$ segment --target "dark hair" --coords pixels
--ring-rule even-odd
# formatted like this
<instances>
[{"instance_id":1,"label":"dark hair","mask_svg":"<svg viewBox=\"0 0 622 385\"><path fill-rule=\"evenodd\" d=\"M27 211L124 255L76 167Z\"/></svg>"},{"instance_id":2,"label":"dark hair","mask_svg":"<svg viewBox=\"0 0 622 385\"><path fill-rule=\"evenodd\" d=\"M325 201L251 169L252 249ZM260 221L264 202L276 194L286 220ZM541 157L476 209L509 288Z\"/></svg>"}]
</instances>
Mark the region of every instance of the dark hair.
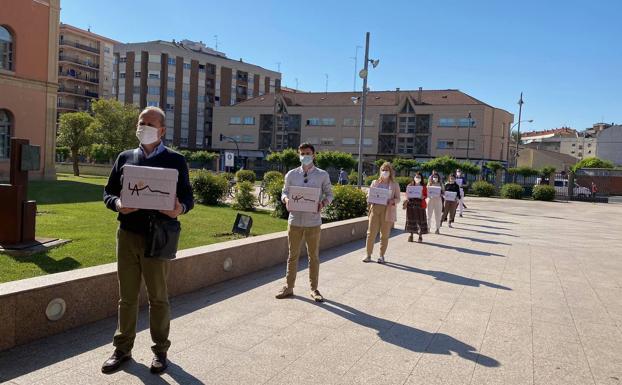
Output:
<instances>
[{"instance_id":1,"label":"dark hair","mask_svg":"<svg viewBox=\"0 0 622 385\"><path fill-rule=\"evenodd\" d=\"M420 172L416 172L413 178L419 176L423 181L423 177L421 173Z\"/></svg>"},{"instance_id":2,"label":"dark hair","mask_svg":"<svg viewBox=\"0 0 622 385\"><path fill-rule=\"evenodd\" d=\"M452 174L449 174L448 178L449 178L453 177L455 180L456 177L454 173L450 173Z\"/></svg>"},{"instance_id":3,"label":"dark hair","mask_svg":"<svg viewBox=\"0 0 622 385\"><path fill-rule=\"evenodd\" d=\"M312 152L315 153L315 149L313 145L307 142L303 142L298 146L298 150L300 151L304 149L311 149Z\"/></svg>"}]
</instances>

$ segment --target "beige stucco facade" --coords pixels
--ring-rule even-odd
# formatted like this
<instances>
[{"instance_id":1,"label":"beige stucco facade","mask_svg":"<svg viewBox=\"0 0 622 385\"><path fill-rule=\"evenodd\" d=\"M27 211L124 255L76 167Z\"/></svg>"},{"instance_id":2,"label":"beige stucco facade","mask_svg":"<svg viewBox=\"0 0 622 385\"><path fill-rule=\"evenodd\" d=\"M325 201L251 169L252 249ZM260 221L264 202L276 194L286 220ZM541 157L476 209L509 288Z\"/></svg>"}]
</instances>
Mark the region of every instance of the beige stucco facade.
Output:
<instances>
[{"instance_id":1,"label":"beige stucco facade","mask_svg":"<svg viewBox=\"0 0 622 385\"><path fill-rule=\"evenodd\" d=\"M54 162L56 134L55 130L58 81L57 65L58 61L58 34L60 7L59 0L6 0L3 4L0 14L0 25L8 29L13 38L13 54L14 60L12 70L0 70L0 109L7 111L10 119L10 136L30 140L30 144L41 146L41 158L40 171L34 171L29 174L34 178L55 178ZM8 180L9 160L3 157L0 161L0 179Z\"/></svg>"},{"instance_id":2,"label":"beige stucco facade","mask_svg":"<svg viewBox=\"0 0 622 385\"><path fill-rule=\"evenodd\" d=\"M514 115L471 98L467 94L454 95L457 91L449 92L449 100L440 104L427 103L425 90L420 103L406 91L398 92L371 92L368 97L370 104L367 108L363 152L367 160L382 158L401 157L422 159L446 155L462 159L507 161L510 128ZM284 94L284 102L291 98L291 104L285 106L290 117L300 117L300 142L311 142L319 152L327 150L358 153L358 145L360 114L360 105L352 103L343 103L343 98L352 98L347 95L342 96L319 93L313 95L303 94L305 101L298 101L295 96ZM274 113L274 95L266 95L264 101L251 101L227 107L216 107L214 115L214 149L225 150L236 150L235 144L230 140L219 141L220 134L237 139L240 150L267 150L266 142L261 140L263 120ZM409 129L407 125L400 127L400 118L416 117L428 122L426 126ZM392 129L383 124L384 116L395 115L397 122L394 133L383 133ZM279 141L276 145L276 150L286 147L294 147L298 144L290 140L286 143ZM331 97L335 99L335 105L312 105L330 101ZM467 118L470 111L473 124L470 131ZM452 98L458 102L468 100L468 104L453 104ZM408 102L413 110L404 110ZM471 145L467 152L467 139L470 139Z\"/></svg>"}]
</instances>

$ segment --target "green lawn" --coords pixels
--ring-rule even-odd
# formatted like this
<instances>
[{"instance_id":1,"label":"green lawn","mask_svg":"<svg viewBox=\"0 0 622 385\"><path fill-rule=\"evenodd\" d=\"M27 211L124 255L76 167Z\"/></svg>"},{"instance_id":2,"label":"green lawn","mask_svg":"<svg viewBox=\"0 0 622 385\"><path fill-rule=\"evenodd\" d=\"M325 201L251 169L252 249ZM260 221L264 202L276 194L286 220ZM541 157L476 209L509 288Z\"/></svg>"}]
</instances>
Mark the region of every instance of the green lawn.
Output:
<instances>
[{"instance_id":1,"label":"green lawn","mask_svg":"<svg viewBox=\"0 0 622 385\"><path fill-rule=\"evenodd\" d=\"M106 208L102 200L102 191L107 179L103 177L87 176L76 177L59 173L57 181L51 182L38 181L29 183L29 198L37 200L38 210L36 233L38 237L49 237L71 239L71 243L45 253L26 258L11 257L0 254L0 282L4 282L79 268L115 262L115 235L118 224L116 214ZM189 214L181 217L182 233L180 244L181 249L225 241L235 238L230 233L237 212L226 206L216 207L197 205ZM251 213L253 220L252 236L285 230L288 223L284 220L273 218L266 212Z\"/></svg>"}]
</instances>

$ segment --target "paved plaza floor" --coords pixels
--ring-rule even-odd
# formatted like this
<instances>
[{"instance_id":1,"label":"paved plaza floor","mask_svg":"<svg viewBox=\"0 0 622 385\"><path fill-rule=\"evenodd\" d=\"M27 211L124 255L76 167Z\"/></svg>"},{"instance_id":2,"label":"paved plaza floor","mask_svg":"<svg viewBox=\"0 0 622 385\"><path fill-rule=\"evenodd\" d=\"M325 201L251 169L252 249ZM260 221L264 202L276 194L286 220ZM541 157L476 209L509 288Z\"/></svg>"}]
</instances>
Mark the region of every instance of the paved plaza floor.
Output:
<instances>
[{"instance_id":1,"label":"paved plaza floor","mask_svg":"<svg viewBox=\"0 0 622 385\"><path fill-rule=\"evenodd\" d=\"M140 330L130 363L113 375L100 374L100 366L112 351L111 341L116 319L108 319L0 353L0 382L11 384L304 384L532 384L553 385L622 384L622 205L579 203L552 203L468 198L469 209L452 230L443 225L440 235L426 235L423 244L409 243L403 229L403 211L389 244L387 265L363 264L363 240L323 252L319 288L328 301L318 305L308 298L308 270L299 272L295 298L277 300L273 297L283 283L284 265L172 299L171 366L160 378L149 373L151 343L145 309L141 312Z\"/></svg>"}]
</instances>

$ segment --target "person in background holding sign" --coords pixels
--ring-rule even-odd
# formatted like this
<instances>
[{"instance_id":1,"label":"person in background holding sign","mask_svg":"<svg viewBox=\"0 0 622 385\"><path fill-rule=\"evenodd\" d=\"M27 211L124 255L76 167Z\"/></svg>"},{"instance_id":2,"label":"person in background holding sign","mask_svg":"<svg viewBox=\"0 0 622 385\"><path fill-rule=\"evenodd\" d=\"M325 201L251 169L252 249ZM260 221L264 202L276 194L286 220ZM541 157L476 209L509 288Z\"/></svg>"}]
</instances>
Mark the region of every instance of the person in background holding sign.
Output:
<instances>
[{"instance_id":1,"label":"person in background holding sign","mask_svg":"<svg viewBox=\"0 0 622 385\"><path fill-rule=\"evenodd\" d=\"M426 215L426 199L428 195L427 187L422 184L423 179L420 173L416 173L412 182L407 187L407 198L402 207L407 210L406 212L406 220L405 231L410 233L408 240L408 242L413 242L413 234L418 232L418 242L421 243L423 239L422 235L428 233L428 227Z\"/></svg>"},{"instance_id":2,"label":"person in background holding sign","mask_svg":"<svg viewBox=\"0 0 622 385\"><path fill-rule=\"evenodd\" d=\"M309 274L311 290L310 297L317 302L325 300L318 290L319 274L319 251L321 228L321 209L331 203L333 198L332 189L329 173L314 166L315 152L314 146L308 143L302 143L298 148L301 163L300 167L289 171L286 175L281 199L289 211L288 226L288 240L289 254L287 262L286 284L276 296L277 300L292 296L296 278L301 244L303 237L306 244L309 262ZM293 196L290 191L293 186L311 188L319 190L317 208L314 212L295 211L295 204L301 197Z\"/></svg>"},{"instance_id":3,"label":"person in background holding sign","mask_svg":"<svg viewBox=\"0 0 622 385\"><path fill-rule=\"evenodd\" d=\"M432 229L432 218L434 218L436 227L435 234L440 234L441 219L443 210L442 194L444 191L438 174L433 173L429 178L427 188L428 193L427 212L428 228Z\"/></svg>"},{"instance_id":4,"label":"person in background holding sign","mask_svg":"<svg viewBox=\"0 0 622 385\"><path fill-rule=\"evenodd\" d=\"M395 173L390 162L385 162L380 168L380 177L371 184L368 194L369 209L368 222L368 227L366 243L366 257L362 262L370 262L373 251L375 240L380 231L380 255L377 261L379 263L385 263L385 255L388 245L389 235L397 216L396 204L400 202L400 188L398 183L394 181L394 177ZM375 198L373 194L380 194L382 191L384 194L379 201Z\"/></svg>"},{"instance_id":5,"label":"person in background holding sign","mask_svg":"<svg viewBox=\"0 0 622 385\"><path fill-rule=\"evenodd\" d=\"M460 188L460 195L461 197L458 202L458 208L459 216L463 218L463 212L466 207L466 205L464 205L464 191L463 189L466 184L466 180L462 174L461 170L457 168L456 173L456 182Z\"/></svg>"},{"instance_id":6,"label":"person in background holding sign","mask_svg":"<svg viewBox=\"0 0 622 385\"><path fill-rule=\"evenodd\" d=\"M161 373L168 367L167 352L171 343L168 338L170 326L170 311L166 281L169 268L169 260L152 257L152 249L149 244L150 234L156 220L174 225L179 230L178 216L191 210L194 206L193 195L186 160L182 155L164 146L161 139L165 134L165 114L159 107L148 107L139 114L136 135L140 142L139 148L122 152L116 160L104 190L103 199L108 209L118 212L119 227L117 234L117 254L119 289L118 327L113 339L114 353L102 366L102 372L110 373L118 369L122 363L130 359L135 339L141 281L144 280L147 290L149 302L150 331L153 342L152 350L154 354L150 369L152 373ZM175 207L171 210L148 210L125 207L120 197L123 180L123 169L125 165L147 166L174 169L178 170Z\"/></svg>"},{"instance_id":7,"label":"person in background holding sign","mask_svg":"<svg viewBox=\"0 0 622 385\"><path fill-rule=\"evenodd\" d=\"M461 197L460 187L456 182L455 176L452 173L449 177L449 181L445 185L445 194L444 192L445 204L443 214L441 222L447 221L447 217L449 214L449 223L448 225L451 229L452 224L455 220L456 209L458 204L458 202Z\"/></svg>"}]
</instances>

